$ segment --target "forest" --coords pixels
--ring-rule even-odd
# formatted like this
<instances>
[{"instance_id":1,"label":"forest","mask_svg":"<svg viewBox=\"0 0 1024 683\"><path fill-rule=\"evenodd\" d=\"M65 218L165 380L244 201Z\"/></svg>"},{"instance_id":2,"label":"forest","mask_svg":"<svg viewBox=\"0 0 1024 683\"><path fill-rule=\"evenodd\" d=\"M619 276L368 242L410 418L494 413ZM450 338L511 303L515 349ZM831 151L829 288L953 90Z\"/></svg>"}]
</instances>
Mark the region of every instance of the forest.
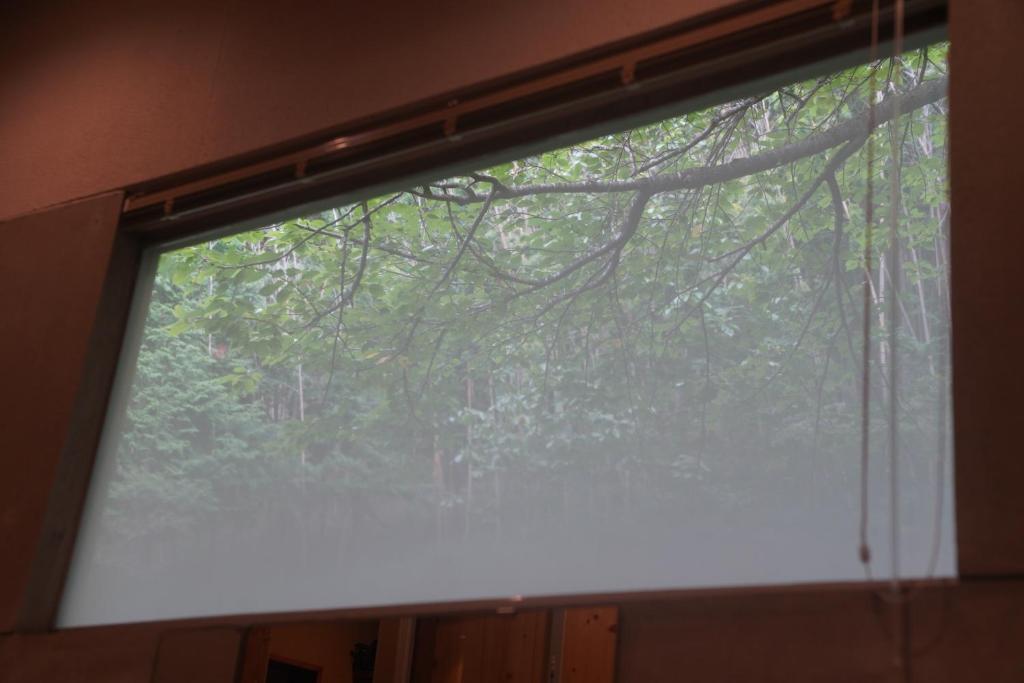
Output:
<instances>
[{"instance_id":1,"label":"forest","mask_svg":"<svg viewBox=\"0 0 1024 683\"><path fill-rule=\"evenodd\" d=\"M942 473L948 465L949 328L946 44L937 44L548 152L445 178L161 254L125 408L109 422L106 447L114 465L103 496L102 561L137 568L177 563L188 545L238 549L270 533L285 538L296 566L348 556L383 534L427 544L552 540L561 528L594 535L633 519L638 524L726 530L757 524L803 536L831 535L836 556L807 568L825 580L857 573L857 521L868 506L870 538L883 547L887 520L887 419L899 416L905 571L921 575L951 563L935 529L949 514ZM860 448L864 375L869 377L871 489L862 497ZM899 387L889 387L891 363L899 362ZM781 561L768 580L792 578ZM864 369L864 329L869 329L869 365ZM797 545L778 530L781 552Z\"/></svg>"}]
</instances>

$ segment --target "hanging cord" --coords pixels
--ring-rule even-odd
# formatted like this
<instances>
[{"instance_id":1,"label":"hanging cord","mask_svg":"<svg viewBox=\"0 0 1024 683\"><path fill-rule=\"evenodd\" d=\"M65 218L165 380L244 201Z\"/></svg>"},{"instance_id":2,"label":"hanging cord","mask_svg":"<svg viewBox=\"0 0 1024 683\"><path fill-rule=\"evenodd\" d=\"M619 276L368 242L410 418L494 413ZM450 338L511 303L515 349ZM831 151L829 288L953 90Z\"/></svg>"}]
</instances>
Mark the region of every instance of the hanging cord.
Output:
<instances>
[{"instance_id":1,"label":"hanging cord","mask_svg":"<svg viewBox=\"0 0 1024 683\"><path fill-rule=\"evenodd\" d=\"M894 658L906 681L912 678L910 643L911 644L909 599L902 591L900 565L899 412L899 362L898 341L899 337L900 257L899 224L902 143L898 126L900 104L898 100L894 104L894 123L888 124L891 164L890 174L889 258L890 292L888 311L889 367L888 444L890 475L890 592L893 599L898 601L895 611L896 633ZM901 58L903 46L904 1L896 0L893 31L892 72L893 87L897 89L902 80Z\"/></svg>"},{"instance_id":2,"label":"hanging cord","mask_svg":"<svg viewBox=\"0 0 1024 683\"><path fill-rule=\"evenodd\" d=\"M947 367L944 359L948 358L949 345L946 336L942 334L939 338L939 356L940 361L936 375L936 387L938 399L937 418L938 433L937 438L937 452L935 472L936 482L936 495L933 513L933 522L931 548L927 569L926 578L932 578L937 570L942 544L942 534L945 500L945 482L948 450L949 446L948 441L948 384ZM948 307L944 305L942 309L945 317L947 334L950 328ZM948 127L946 148L948 151ZM940 221L939 230L943 229Z\"/></svg>"},{"instance_id":3,"label":"hanging cord","mask_svg":"<svg viewBox=\"0 0 1024 683\"><path fill-rule=\"evenodd\" d=\"M890 175L889 260L891 294L888 302L889 376L888 435L888 446L890 465L890 552L891 570L890 585L894 594L898 593L900 588L899 442L899 355L898 351L899 301L901 281L899 227L901 168L901 142L898 129L900 103L898 99L894 103L894 124L889 124L889 133L891 164ZM900 64L903 40L903 0L896 0L892 61L894 65L892 80L897 89L902 79Z\"/></svg>"},{"instance_id":4,"label":"hanging cord","mask_svg":"<svg viewBox=\"0 0 1024 683\"><path fill-rule=\"evenodd\" d=\"M868 580L872 580L871 551L868 538L869 516L870 407L871 352L872 302L871 296L873 277L872 256L872 239L874 216L873 179L874 165L874 148L873 135L876 124L876 81L878 44L879 0L872 1L870 57L868 126L866 147L865 232L862 337L863 341L862 354L860 457L861 461L860 500L859 557Z\"/></svg>"},{"instance_id":5,"label":"hanging cord","mask_svg":"<svg viewBox=\"0 0 1024 683\"><path fill-rule=\"evenodd\" d=\"M866 147L864 274L862 331L863 338L862 357L860 456L861 460L859 557L868 580L872 580L872 558L869 536L871 421L870 411L873 301L872 296L873 279L874 183L875 157L874 134L877 123L876 109L879 36L879 0L872 0L871 29L868 126ZM889 303L888 365L889 375L888 447L890 462L890 591L888 595L880 595L883 601L895 605L894 662L907 681L911 675L908 651L910 636L909 606L900 584L898 490L898 408L896 388L899 375L897 362L898 266L899 249L897 228L899 187L899 175L895 168L890 174L890 236L889 253L892 285ZM903 0L896 0L892 62L896 62L902 52ZM890 150L895 165L898 157L898 136L894 137L890 128ZM898 119L899 110L893 118Z\"/></svg>"},{"instance_id":6,"label":"hanging cord","mask_svg":"<svg viewBox=\"0 0 1024 683\"><path fill-rule=\"evenodd\" d=\"M889 299L878 303L886 308L887 342L887 446L889 462L889 524L890 570L889 589L874 593L880 601L892 607L892 628L889 632L894 648L894 664L901 672L901 680L913 681L912 603L922 592L924 585L904 586L901 569L899 395L900 369L898 341L900 316L901 254L899 214L901 206L901 179L903 140L896 124L901 115L900 102L896 100L892 121L889 125L889 142L892 167L889 171L890 187L890 210L888 222ZM870 57L873 67L869 75L870 89L866 158L867 172L865 191L864 298L862 375L860 529L859 556L868 580L872 580L872 558L869 540L869 488L871 376L873 299L871 290L874 276L873 232L875 227L874 176L876 161L873 135L877 122L876 112L879 29L879 0L872 2ZM948 374L943 366L935 375L938 394L937 416L936 493L930 554L927 561L926 580L934 577L940 559L945 499L945 486L949 444L948 434L949 406L947 395ZM904 47L904 0L894 0L893 41L889 77L885 84L897 91L903 79L901 58ZM949 343L939 340L939 354L943 358Z\"/></svg>"}]
</instances>

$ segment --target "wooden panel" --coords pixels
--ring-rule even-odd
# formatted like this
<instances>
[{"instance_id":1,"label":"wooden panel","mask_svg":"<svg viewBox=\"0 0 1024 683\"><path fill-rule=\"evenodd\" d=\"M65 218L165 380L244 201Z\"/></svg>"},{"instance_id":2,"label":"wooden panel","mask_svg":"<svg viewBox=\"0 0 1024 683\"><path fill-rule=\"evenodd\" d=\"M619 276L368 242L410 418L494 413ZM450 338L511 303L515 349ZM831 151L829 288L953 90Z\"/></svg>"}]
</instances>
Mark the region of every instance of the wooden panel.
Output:
<instances>
[{"instance_id":1,"label":"wooden panel","mask_svg":"<svg viewBox=\"0 0 1024 683\"><path fill-rule=\"evenodd\" d=\"M523 612L510 622L509 633L504 650L505 654L503 676L493 679L497 681L515 681L524 683L543 680L546 672L546 661L545 657L548 641L549 617L546 611Z\"/></svg>"},{"instance_id":2,"label":"wooden panel","mask_svg":"<svg viewBox=\"0 0 1024 683\"><path fill-rule=\"evenodd\" d=\"M487 619L492 617L475 616L439 620L435 643L436 662L431 681L438 683L460 683L481 680L484 651L484 631Z\"/></svg>"},{"instance_id":3,"label":"wooden panel","mask_svg":"<svg viewBox=\"0 0 1024 683\"><path fill-rule=\"evenodd\" d=\"M829 591L769 596L724 596L622 606L620 611L618 683L676 683L681 680L774 683L792 683L796 681L893 682L900 680L893 665L893 646L887 631L891 618L887 605L866 592L833 592Z\"/></svg>"},{"instance_id":4,"label":"wooden panel","mask_svg":"<svg viewBox=\"0 0 1024 683\"><path fill-rule=\"evenodd\" d=\"M270 627L253 627L248 630L245 640L245 651L242 658L239 683L264 683L266 676L266 671L270 645Z\"/></svg>"},{"instance_id":5,"label":"wooden panel","mask_svg":"<svg viewBox=\"0 0 1024 683\"><path fill-rule=\"evenodd\" d=\"M161 638L155 660L152 683L235 683L236 671L240 656L240 646L243 641L242 630L237 628L217 627L213 628L165 633Z\"/></svg>"},{"instance_id":6,"label":"wooden panel","mask_svg":"<svg viewBox=\"0 0 1024 683\"><path fill-rule=\"evenodd\" d=\"M381 619L378 630L377 649L374 670L374 683L407 683L410 677L415 636L416 620L410 617Z\"/></svg>"},{"instance_id":7,"label":"wooden panel","mask_svg":"<svg viewBox=\"0 0 1024 683\"><path fill-rule=\"evenodd\" d=\"M0 301L5 333L0 339L0 415L4 415L0 438L0 525L4 560L0 565L0 632L12 629L28 588L31 567L40 541L61 543L67 539L40 536L51 497L60 505L77 503L55 494L59 460L69 444L69 435L76 418L73 410L80 387L97 388L85 365L90 346L119 341L119 330L109 329L106 342L92 336L107 272L114 253L116 227L122 199L121 193L111 193L0 223L0 259L3 274ZM93 396L93 406L102 410L105 394L100 387ZM50 562L43 569L57 569Z\"/></svg>"},{"instance_id":8,"label":"wooden panel","mask_svg":"<svg viewBox=\"0 0 1024 683\"><path fill-rule=\"evenodd\" d=\"M812 591L788 595L720 597L623 606L621 612L618 683L650 683L687 681L745 683L790 683L812 681L903 683L907 681L1011 683L1024 679L1024 581L980 581L912 593L906 613L911 633L909 661L902 662L902 648L894 635L898 632L897 614L903 607L869 591Z\"/></svg>"},{"instance_id":9,"label":"wooden panel","mask_svg":"<svg viewBox=\"0 0 1024 683\"><path fill-rule=\"evenodd\" d=\"M914 635L911 680L932 683L953 683L977 681L987 683L1017 683L1024 680L1024 588L1023 581L982 581L963 585L947 590L927 591L911 603L911 621Z\"/></svg>"},{"instance_id":10,"label":"wooden panel","mask_svg":"<svg viewBox=\"0 0 1024 683\"><path fill-rule=\"evenodd\" d=\"M957 534L961 575L1024 573L1024 458L1022 454L1021 403L1024 396L1024 316L1020 315L1024 292L1020 263L1024 248L1024 221L1021 217L1021 160L1024 156L1024 136L1021 132L1024 92L993 72L994 64L1000 74L1024 74L1024 53L1018 45L1024 32L1024 4L1018 0L967 1L950 3L951 55L950 130L951 142L953 371L955 418Z\"/></svg>"},{"instance_id":11,"label":"wooden panel","mask_svg":"<svg viewBox=\"0 0 1024 683\"><path fill-rule=\"evenodd\" d=\"M150 683L161 629L150 625L95 628L44 634L0 636L0 681L6 683Z\"/></svg>"},{"instance_id":12,"label":"wooden panel","mask_svg":"<svg viewBox=\"0 0 1024 683\"><path fill-rule=\"evenodd\" d=\"M422 619L418 621L412 679L413 683L540 683L544 680L547 631L547 613L543 611L528 611L513 615L492 615Z\"/></svg>"},{"instance_id":13,"label":"wooden panel","mask_svg":"<svg viewBox=\"0 0 1024 683\"><path fill-rule=\"evenodd\" d=\"M707 683L834 681L896 683L908 680L897 664L897 649L893 640L893 605L870 592L832 589L771 596L703 597L621 606L617 682L626 683L697 681ZM149 683L159 669L162 683L169 674L185 676L178 681L235 682L226 669L241 635L230 629L186 629L164 634L165 626L146 624L129 626L79 629L46 634L0 636L0 679L5 683ZM913 636L910 680L943 683L983 681L990 683L1018 683L1024 679L1024 581L980 581L917 593L908 606ZM534 627L545 619L540 612L522 613L491 633L513 632L520 627L539 635L547 630ZM185 667L189 661L205 662L202 675L167 668L173 661ZM417 637L424 631L423 626L443 619L423 619ZM507 680L523 680L516 671ZM415 681L445 680L428 676ZM485 625L491 616L473 621ZM509 661L516 648L509 646ZM523 642L539 642L529 636Z\"/></svg>"},{"instance_id":14,"label":"wooden panel","mask_svg":"<svg viewBox=\"0 0 1024 683\"><path fill-rule=\"evenodd\" d=\"M560 661L561 673L559 683L612 683L615 679L615 664L619 611L617 607L589 607L565 610Z\"/></svg>"}]
</instances>

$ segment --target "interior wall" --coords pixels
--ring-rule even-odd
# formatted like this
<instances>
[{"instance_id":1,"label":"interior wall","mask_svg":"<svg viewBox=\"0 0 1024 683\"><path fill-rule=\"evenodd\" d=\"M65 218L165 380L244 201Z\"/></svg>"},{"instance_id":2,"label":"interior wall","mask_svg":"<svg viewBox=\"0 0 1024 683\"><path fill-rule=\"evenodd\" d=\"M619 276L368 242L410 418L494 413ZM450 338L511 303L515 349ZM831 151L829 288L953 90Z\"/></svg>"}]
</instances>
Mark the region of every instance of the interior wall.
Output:
<instances>
[{"instance_id":1,"label":"interior wall","mask_svg":"<svg viewBox=\"0 0 1024 683\"><path fill-rule=\"evenodd\" d=\"M0 203L0 219L108 189L124 187L334 127L374 113L541 64L645 32L730 4L730 0L494 0L490 2L404 2L187 0L172 2L120 0L42 0L0 5Z\"/></svg>"},{"instance_id":2,"label":"interior wall","mask_svg":"<svg viewBox=\"0 0 1024 683\"><path fill-rule=\"evenodd\" d=\"M0 338L0 514L0 632L12 630L23 600L57 471L57 463L66 440L108 266L111 260L122 194L112 193L1 223L0 230L6 237L0 244L0 308L4 313L3 333Z\"/></svg>"},{"instance_id":3,"label":"interior wall","mask_svg":"<svg viewBox=\"0 0 1024 683\"><path fill-rule=\"evenodd\" d=\"M725 3L721 0L544 3L537 0L397 8L391 3L244 3L239 0L134 4L121 0L5 3L0 28L0 216L10 216L192 167L328 127L365 113L607 42ZM1024 8L1018 0L952 0L952 174L956 337L954 341L958 530L964 585L929 593L912 607L918 680L1020 681L1024 676L1024 598L1019 577L1024 575L1024 476L1017 426L1024 387L1024 322L1016 313L1024 297L1018 264L1024 232L1020 230L1017 161L1024 156L1020 92L1005 84L1024 69ZM4 315L38 289L44 298L7 318L1 339L4 407L0 523L5 572L0 577L0 632L10 631L20 596L20 564L33 542L33 518L45 505L55 453L49 448L66 434L62 399L75 393L91 310L108 259L104 245L117 218L95 234L63 207L0 225L8 248L0 256ZM801 597L694 598L621 610L618 681L677 681L682 668L702 680L903 680L894 663L889 614L873 594L862 591L809 593ZM0 634L0 679L14 683L62 681L133 683L154 680L234 681L240 635L231 629L170 633L160 625L29 634ZM30 368L41 348L57 360L38 387ZM162 679L168 661L185 668Z\"/></svg>"},{"instance_id":4,"label":"interior wall","mask_svg":"<svg viewBox=\"0 0 1024 683\"><path fill-rule=\"evenodd\" d=\"M624 605L620 611L618 683L675 683L681 680L774 683L791 683L797 681L829 681L837 683L906 683L910 681L933 683L1008 683L1024 680L1024 657L1019 648L1024 639L1024 585L1019 581L991 581L912 592L905 603L896 602L886 591L795 590L787 594L720 596Z\"/></svg>"},{"instance_id":5,"label":"interior wall","mask_svg":"<svg viewBox=\"0 0 1024 683\"><path fill-rule=\"evenodd\" d=\"M1020 417L1024 385L1024 318L1021 314L1024 291L1019 262L1024 251L1020 161L1024 156L1024 134L1021 123L1024 95L1011 74L1024 73L1024 53L1019 45L1024 32L1024 3L1017 0L958 0L950 9L951 58L950 104L952 237L951 241L954 417L957 532L961 576L1024 575L1024 461L1022 457Z\"/></svg>"},{"instance_id":6,"label":"interior wall","mask_svg":"<svg viewBox=\"0 0 1024 683\"><path fill-rule=\"evenodd\" d=\"M0 681L7 683L209 683L237 683L236 671L241 652L243 629L235 627L168 627L164 625L137 624L132 625L63 631L56 634L11 634L0 637Z\"/></svg>"}]
</instances>

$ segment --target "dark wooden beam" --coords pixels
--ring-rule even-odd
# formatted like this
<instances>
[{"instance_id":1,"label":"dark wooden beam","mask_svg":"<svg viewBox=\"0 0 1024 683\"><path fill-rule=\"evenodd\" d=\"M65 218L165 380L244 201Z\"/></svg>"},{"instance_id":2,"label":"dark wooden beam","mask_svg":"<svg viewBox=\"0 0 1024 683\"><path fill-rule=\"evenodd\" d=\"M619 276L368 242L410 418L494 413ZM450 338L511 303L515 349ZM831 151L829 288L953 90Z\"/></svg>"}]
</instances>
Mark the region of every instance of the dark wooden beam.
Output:
<instances>
[{"instance_id":1,"label":"dark wooden beam","mask_svg":"<svg viewBox=\"0 0 1024 683\"><path fill-rule=\"evenodd\" d=\"M1024 31L1024 3L1014 0L951 3L950 111L951 237L954 420L957 538L961 576L1024 574L1024 435L1020 424L1024 406L1024 278L1021 274L1021 258L1024 253L1024 221L1021 204L1024 93L1009 74L1024 74L1024 54L1019 44Z\"/></svg>"}]
</instances>

